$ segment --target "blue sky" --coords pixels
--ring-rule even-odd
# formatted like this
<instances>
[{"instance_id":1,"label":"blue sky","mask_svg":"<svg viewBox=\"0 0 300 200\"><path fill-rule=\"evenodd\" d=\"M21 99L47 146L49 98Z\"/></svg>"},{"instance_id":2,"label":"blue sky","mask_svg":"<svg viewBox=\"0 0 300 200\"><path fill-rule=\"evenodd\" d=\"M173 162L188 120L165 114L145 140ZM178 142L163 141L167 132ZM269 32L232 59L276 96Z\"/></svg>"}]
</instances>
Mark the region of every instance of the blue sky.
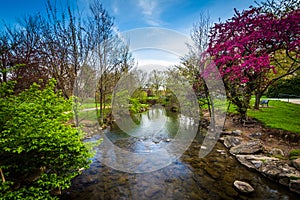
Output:
<instances>
[{"instance_id":1,"label":"blue sky","mask_svg":"<svg viewBox=\"0 0 300 200\"><path fill-rule=\"evenodd\" d=\"M199 12L209 12L210 15L213 21L218 21L218 19L224 20L232 16L234 12L233 9L236 8L239 10L245 9L254 4L254 0L196 0L192 1L186 0L103 0L103 5L114 18L117 26L119 27L120 31L124 31L135 28L154 26L169 28L188 34L190 29L199 16ZM45 4L45 0L0 0L0 15L1 25L3 25L2 20L9 24L14 24L18 23L17 19L21 18L25 15L32 14L38 12L44 13ZM84 12L88 9L88 4L89 0L74 0L76 1L68 0L57 0L58 4L65 5L67 1L72 4L77 4L80 10Z\"/></svg>"},{"instance_id":2,"label":"blue sky","mask_svg":"<svg viewBox=\"0 0 300 200\"><path fill-rule=\"evenodd\" d=\"M201 12L209 13L210 17L213 22L218 22L218 20L224 21L234 15L234 7L241 11L241 10L249 8L250 5L254 5L254 0L168 0L101 0L104 7L115 20L116 28L121 32L128 31L134 29L146 27L158 27L176 31L188 37L191 29L194 22L196 22ZM26 15L34 14L38 12L45 13L46 0L0 0L0 29L4 27L2 22L15 26L19 26L19 20ZM151 63L157 66L160 62L163 65L171 65L179 61L179 57L173 53L159 50L159 52L147 49L134 52L134 56L140 63L147 64ZM81 13L87 12L88 8L89 0L56 0L58 6L64 7L67 3L77 6ZM178 45L184 45L185 39L181 40L182 41L169 40L168 46L174 45L174 41ZM137 31L130 34L134 36L134 39L139 38L146 40L145 32L141 32L141 37L137 37ZM157 42L162 42L165 38L160 38ZM163 30L160 34L170 33ZM55 0L49 0L54 2Z\"/></svg>"},{"instance_id":3,"label":"blue sky","mask_svg":"<svg viewBox=\"0 0 300 200\"><path fill-rule=\"evenodd\" d=\"M232 16L234 12L233 9L236 8L240 10L247 8L252 4L254 4L254 0L196 0L192 1L186 0L114 0L108 0L103 3L109 11L115 16L116 21L121 31L132 28L148 26L156 26L173 29L184 33L188 33L193 24L198 18L200 12L208 12L214 22L220 18L224 20Z\"/></svg>"}]
</instances>

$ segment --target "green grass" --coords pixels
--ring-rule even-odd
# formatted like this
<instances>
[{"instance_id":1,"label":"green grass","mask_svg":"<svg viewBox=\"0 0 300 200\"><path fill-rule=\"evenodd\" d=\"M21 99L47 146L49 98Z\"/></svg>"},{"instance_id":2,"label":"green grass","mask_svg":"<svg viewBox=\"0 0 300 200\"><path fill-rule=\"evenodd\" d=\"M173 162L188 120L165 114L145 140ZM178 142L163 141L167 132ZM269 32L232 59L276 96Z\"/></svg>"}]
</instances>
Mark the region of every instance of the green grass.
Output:
<instances>
[{"instance_id":1,"label":"green grass","mask_svg":"<svg viewBox=\"0 0 300 200\"><path fill-rule=\"evenodd\" d=\"M79 107L82 109L91 108L95 108L96 106L96 104L94 103L84 103Z\"/></svg>"},{"instance_id":2,"label":"green grass","mask_svg":"<svg viewBox=\"0 0 300 200\"><path fill-rule=\"evenodd\" d=\"M97 115L97 111L95 110L91 110L93 111L80 111L78 115L80 120L86 120L93 121L97 122L98 118Z\"/></svg>"},{"instance_id":3,"label":"green grass","mask_svg":"<svg viewBox=\"0 0 300 200\"><path fill-rule=\"evenodd\" d=\"M300 105L284 102L275 100L271 100L269 103L269 107L262 107L258 110L249 109L248 112L248 116L255 118L260 121L266 126L272 128L280 129L298 133L300 133ZM255 102L251 101L251 105Z\"/></svg>"},{"instance_id":4,"label":"green grass","mask_svg":"<svg viewBox=\"0 0 300 200\"><path fill-rule=\"evenodd\" d=\"M284 102L277 100L272 100L270 101L269 102L269 107L264 106L257 110L252 109L248 109L247 115L258 120L264 124L267 127L279 129L293 132L298 133L300 133L300 105L286 102ZM236 108L232 103L228 111L231 113L235 113L237 114ZM255 100L252 97L250 105L253 108ZM264 96L262 99L266 99Z\"/></svg>"}]
</instances>

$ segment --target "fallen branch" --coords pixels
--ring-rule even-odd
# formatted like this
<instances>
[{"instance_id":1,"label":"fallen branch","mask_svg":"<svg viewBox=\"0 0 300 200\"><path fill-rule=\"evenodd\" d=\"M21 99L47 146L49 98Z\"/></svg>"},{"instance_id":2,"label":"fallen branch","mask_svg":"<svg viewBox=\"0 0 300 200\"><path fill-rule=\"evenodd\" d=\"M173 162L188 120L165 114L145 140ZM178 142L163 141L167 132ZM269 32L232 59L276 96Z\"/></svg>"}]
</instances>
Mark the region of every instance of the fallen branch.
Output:
<instances>
[{"instance_id":1,"label":"fallen branch","mask_svg":"<svg viewBox=\"0 0 300 200\"><path fill-rule=\"evenodd\" d=\"M5 182L5 178L2 170L0 167L0 172L2 179L3 184Z\"/></svg>"}]
</instances>

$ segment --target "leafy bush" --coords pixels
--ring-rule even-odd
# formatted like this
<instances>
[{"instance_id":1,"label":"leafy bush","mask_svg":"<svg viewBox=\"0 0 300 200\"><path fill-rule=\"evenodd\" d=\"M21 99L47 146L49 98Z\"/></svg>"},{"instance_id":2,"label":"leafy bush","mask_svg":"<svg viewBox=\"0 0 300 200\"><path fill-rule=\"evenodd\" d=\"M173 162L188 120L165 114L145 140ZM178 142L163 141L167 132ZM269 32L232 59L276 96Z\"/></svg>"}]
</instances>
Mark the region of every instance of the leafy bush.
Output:
<instances>
[{"instance_id":1,"label":"leafy bush","mask_svg":"<svg viewBox=\"0 0 300 200\"><path fill-rule=\"evenodd\" d=\"M79 174L79 168L88 167L88 163L89 152L80 139L80 135L77 129L73 127L68 123L72 116L71 108L72 104L72 100L65 100L60 92L54 92L55 81L51 80L44 90L40 90L40 85L34 84L28 89L16 96L12 95L12 83L1 83L0 88L0 167L2 171L5 179L0 186L0 192L3 199L57 199L55 195L60 193L61 190L69 187L71 179Z\"/></svg>"}]
</instances>

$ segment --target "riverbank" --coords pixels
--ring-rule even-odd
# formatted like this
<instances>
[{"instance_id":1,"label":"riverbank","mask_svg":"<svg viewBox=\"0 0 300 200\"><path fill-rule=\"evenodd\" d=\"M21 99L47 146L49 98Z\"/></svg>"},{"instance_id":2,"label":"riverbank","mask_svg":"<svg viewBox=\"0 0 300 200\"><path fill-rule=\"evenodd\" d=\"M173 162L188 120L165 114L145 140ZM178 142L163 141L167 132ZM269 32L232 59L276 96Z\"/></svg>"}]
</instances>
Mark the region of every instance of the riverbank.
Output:
<instances>
[{"instance_id":1,"label":"riverbank","mask_svg":"<svg viewBox=\"0 0 300 200\"><path fill-rule=\"evenodd\" d=\"M238 122L236 115L230 114L226 120L224 130L221 134L220 140L228 150L239 162L250 170L254 170L266 177L278 183L287 187L292 191L300 194L300 176L299 159L291 160L289 156L291 151L295 149L300 149L300 134L281 130L264 127L261 123L251 118L248 123L243 125Z\"/></svg>"}]
</instances>

